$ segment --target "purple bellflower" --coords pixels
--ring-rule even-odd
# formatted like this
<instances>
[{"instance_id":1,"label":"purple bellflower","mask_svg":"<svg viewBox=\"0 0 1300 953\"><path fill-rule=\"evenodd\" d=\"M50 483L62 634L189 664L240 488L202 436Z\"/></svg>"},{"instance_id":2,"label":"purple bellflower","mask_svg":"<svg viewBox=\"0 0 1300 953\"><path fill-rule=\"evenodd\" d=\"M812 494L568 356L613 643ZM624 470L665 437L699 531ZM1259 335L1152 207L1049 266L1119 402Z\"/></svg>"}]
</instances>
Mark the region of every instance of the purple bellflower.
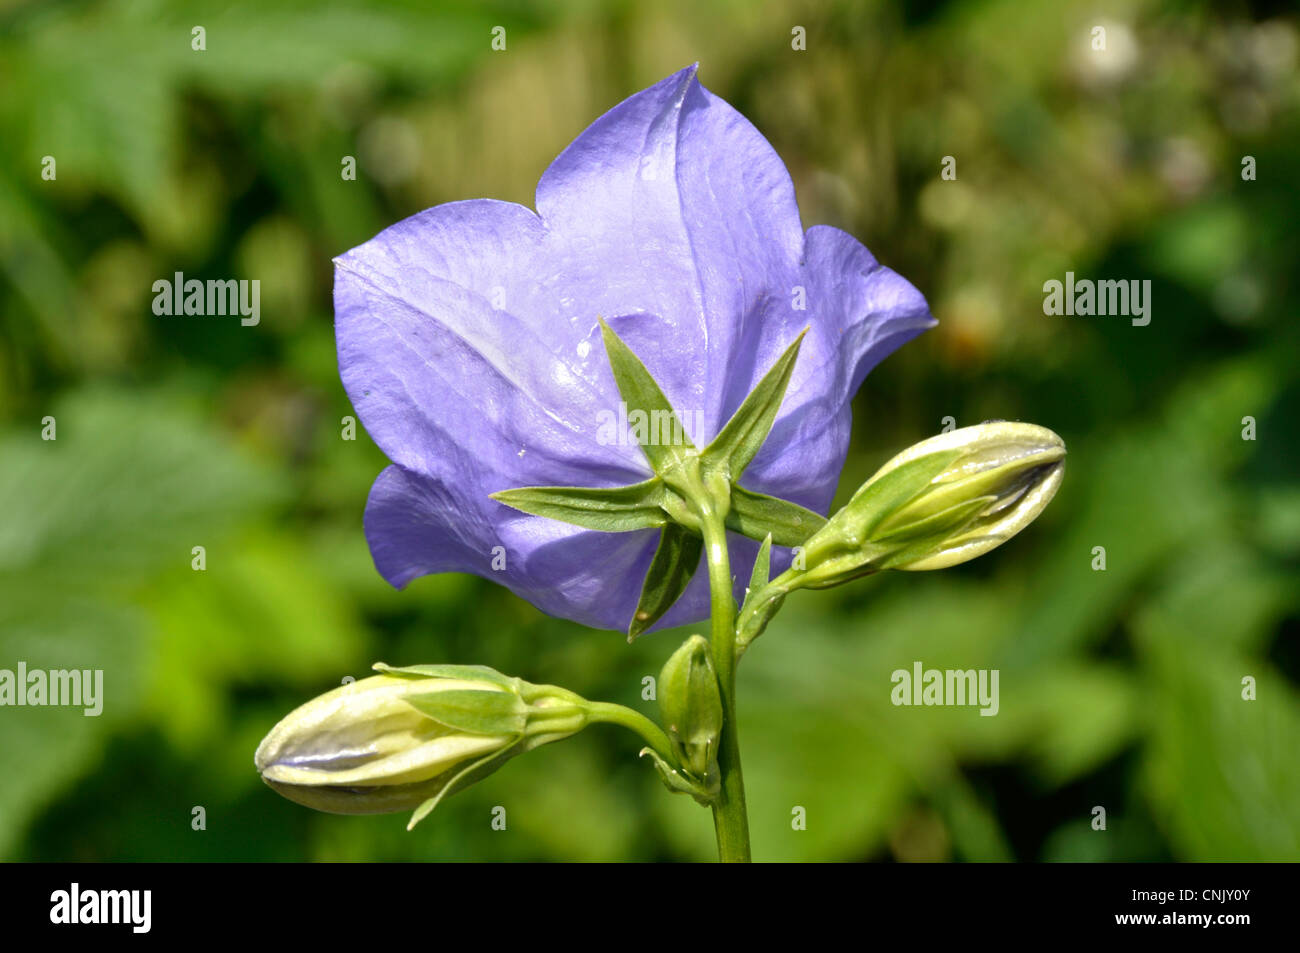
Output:
<instances>
[{"instance_id":1,"label":"purple bellflower","mask_svg":"<svg viewBox=\"0 0 1300 953\"><path fill-rule=\"evenodd\" d=\"M768 142L741 114L700 85L691 66L622 102L591 125L544 171L536 191L536 210L486 198L442 204L404 220L336 259L336 331L342 382L367 431L392 462L373 485L365 512L365 532L378 572L399 589L421 575L459 570L493 579L550 614L604 629L627 629L656 547L656 532L602 533L522 512L489 497L499 491L532 486L616 487L648 479L653 472L635 439L608 439L622 399L602 342L601 317L647 366L697 448L707 445L786 348L807 328L780 410L766 442L744 472L743 486L825 514L835 491L850 435L850 401L866 374L888 354L935 323L921 294L847 233L825 226L802 228L790 175ZM699 572L661 624L688 624L709 616L708 578ZM728 537L738 580L759 544L734 534Z\"/></svg>"}]
</instances>

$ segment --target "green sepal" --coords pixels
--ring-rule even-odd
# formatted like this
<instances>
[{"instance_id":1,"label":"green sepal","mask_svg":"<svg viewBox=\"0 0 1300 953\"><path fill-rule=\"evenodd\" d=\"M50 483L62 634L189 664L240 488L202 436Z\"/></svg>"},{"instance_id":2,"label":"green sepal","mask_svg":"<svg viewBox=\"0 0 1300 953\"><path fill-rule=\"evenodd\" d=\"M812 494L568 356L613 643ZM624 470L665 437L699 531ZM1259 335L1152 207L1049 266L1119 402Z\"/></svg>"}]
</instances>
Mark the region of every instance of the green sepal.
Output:
<instances>
[{"instance_id":1,"label":"green sepal","mask_svg":"<svg viewBox=\"0 0 1300 953\"><path fill-rule=\"evenodd\" d=\"M641 361L604 320L599 318L603 342L619 392L630 413L636 410L642 410L650 420L674 420L682 435L681 445L654 443L640 444L642 450L655 472L662 474L683 457L686 451L695 449L680 425L680 420L655 380Z\"/></svg>"},{"instance_id":2,"label":"green sepal","mask_svg":"<svg viewBox=\"0 0 1300 953\"><path fill-rule=\"evenodd\" d=\"M773 538L769 533L764 539L761 545L751 572L751 578L739 614L744 615L746 609L750 609L759 592L766 587L770 580L770 557Z\"/></svg>"},{"instance_id":3,"label":"green sepal","mask_svg":"<svg viewBox=\"0 0 1300 953\"><path fill-rule=\"evenodd\" d=\"M468 689L431 692L406 696L406 703L448 728L480 735L504 736L523 735L527 724L527 707L519 695L509 691L481 690Z\"/></svg>"},{"instance_id":4,"label":"green sepal","mask_svg":"<svg viewBox=\"0 0 1300 953\"><path fill-rule=\"evenodd\" d=\"M437 664L425 664L409 666L392 666L382 662L373 664L372 669L383 674L415 678L441 678L490 682L514 690L520 682L519 678L508 676L487 666L479 665Z\"/></svg>"},{"instance_id":5,"label":"green sepal","mask_svg":"<svg viewBox=\"0 0 1300 953\"><path fill-rule=\"evenodd\" d=\"M930 541L937 547L963 529L985 510L997 502L997 496L991 494L958 503L940 511L908 523L883 530L878 528L872 537L872 543L889 544L912 541Z\"/></svg>"},{"instance_id":6,"label":"green sepal","mask_svg":"<svg viewBox=\"0 0 1300 953\"><path fill-rule=\"evenodd\" d=\"M858 490L841 512L853 514L853 524L860 540L868 538L877 525L903 505L924 491L935 477L942 473L952 462L962 455L961 449L926 454L899 466L880 477L869 481Z\"/></svg>"},{"instance_id":7,"label":"green sepal","mask_svg":"<svg viewBox=\"0 0 1300 953\"><path fill-rule=\"evenodd\" d=\"M1054 447L1039 452L1026 454L1014 461L980 471L933 486L923 499L915 501L880 524L880 529L888 529L892 534L893 524L946 511L979 493L994 501L1004 498L1010 506L1019 496L1015 489L1025 489L1033 484L1038 473L1044 466L1059 460Z\"/></svg>"},{"instance_id":8,"label":"green sepal","mask_svg":"<svg viewBox=\"0 0 1300 953\"><path fill-rule=\"evenodd\" d=\"M769 433L782 404L803 339L807 332L806 327L782 354L742 403L716 437L700 454L702 463L707 468L724 470L732 481L737 480L761 448Z\"/></svg>"},{"instance_id":9,"label":"green sepal","mask_svg":"<svg viewBox=\"0 0 1300 953\"><path fill-rule=\"evenodd\" d=\"M941 512L895 530L879 540L883 545L903 545L874 561L875 567L882 570L903 567L954 545L973 545L992 536L961 538L961 533L977 521L986 510L997 503L997 497L992 494L952 506Z\"/></svg>"},{"instance_id":10,"label":"green sepal","mask_svg":"<svg viewBox=\"0 0 1300 953\"><path fill-rule=\"evenodd\" d=\"M562 732L531 735L521 735L504 748L487 754L456 773L451 778L436 794L425 801L417 808L407 826L408 831L431 813L443 798L462 790L492 774L513 758L542 746L567 737L575 732Z\"/></svg>"},{"instance_id":11,"label":"green sepal","mask_svg":"<svg viewBox=\"0 0 1300 953\"><path fill-rule=\"evenodd\" d=\"M923 542L904 547L879 560L875 568L880 570L897 569L907 569L912 564L950 548L935 544L933 540L927 540ZM986 542L996 546L1006 539L991 533L983 536L974 536L962 539L962 546L973 546Z\"/></svg>"},{"instance_id":12,"label":"green sepal","mask_svg":"<svg viewBox=\"0 0 1300 953\"><path fill-rule=\"evenodd\" d=\"M788 592L782 588L769 591L764 590L759 598L763 600L751 602L747 611L743 612L738 618L735 642L738 656L743 654L754 640L762 635L770 621L781 607Z\"/></svg>"},{"instance_id":13,"label":"green sepal","mask_svg":"<svg viewBox=\"0 0 1300 953\"><path fill-rule=\"evenodd\" d=\"M887 567L883 561L871 562L864 562L849 555L845 555L833 560L829 561L827 565L833 567L844 567L836 570L830 574L834 577L822 582L801 582L799 588L814 590L821 590L833 588L843 584L878 572Z\"/></svg>"},{"instance_id":14,"label":"green sepal","mask_svg":"<svg viewBox=\"0 0 1300 953\"><path fill-rule=\"evenodd\" d=\"M662 530L660 540L645 579L638 603L628 630L629 643L659 620L681 595L699 566L703 545L702 537L675 523L668 523Z\"/></svg>"},{"instance_id":15,"label":"green sepal","mask_svg":"<svg viewBox=\"0 0 1300 953\"><path fill-rule=\"evenodd\" d=\"M747 490L734 483L731 488L730 507L726 517L727 528L753 539L761 540L770 535L777 545L791 547L803 545L812 535L826 525L827 520L813 511L788 501Z\"/></svg>"},{"instance_id":16,"label":"green sepal","mask_svg":"<svg viewBox=\"0 0 1300 953\"><path fill-rule=\"evenodd\" d=\"M703 806L709 806L717 800L720 793L720 778L714 776L709 782L700 782L670 764L652 748L646 747L639 752L641 757L650 756L661 779L670 792L688 794Z\"/></svg>"},{"instance_id":17,"label":"green sepal","mask_svg":"<svg viewBox=\"0 0 1300 953\"><path fill-rule=\"evenodd\" d=\"M669 520L661 506L665 493L661 478L655 477L639 483L612 488L562 487L529 487L506 490L491 494L493 499L520 511L602 532L624 532L663 527Z\"/></svg>"},{"instance_id":18,"label":"green sepal","mask_svg":"<svg viewBox=\"0 0 1300 953\"><path fill-rule=\"evenodd\" d=\"M768 534L762 541L751 572L749 591L756 591L765 586L770 580L770 559L773 540L772 534Z\"/></svg>"},{"instance_id":19,"label":"green sepal","mask_svg":"<svg viewBox=\"0 0 1300 953\"><path fill-rule=\"evenodd\" d=\"M432 812L445 797L462 789L493 773L511 758L524 751L514 750L520 746L517 740L513 745L501 751L491 753L471 763L459 771L432 797L423 802L414 812L406 828L408 832Z\"/></svg>"},{"instance_id":20,"label":"green sepal","mask_svg":"<svg viewBox=\"0 0 1300 953\"><path fill-rule=\"evenodd\" d=\"M736 635L737 655L742 655L750 643L761 634L783 603L785 592L770 587L770 557L772 538L769 534L764 540L755 561L747 591L737 618Z\"/></svg>"}]
</instances>

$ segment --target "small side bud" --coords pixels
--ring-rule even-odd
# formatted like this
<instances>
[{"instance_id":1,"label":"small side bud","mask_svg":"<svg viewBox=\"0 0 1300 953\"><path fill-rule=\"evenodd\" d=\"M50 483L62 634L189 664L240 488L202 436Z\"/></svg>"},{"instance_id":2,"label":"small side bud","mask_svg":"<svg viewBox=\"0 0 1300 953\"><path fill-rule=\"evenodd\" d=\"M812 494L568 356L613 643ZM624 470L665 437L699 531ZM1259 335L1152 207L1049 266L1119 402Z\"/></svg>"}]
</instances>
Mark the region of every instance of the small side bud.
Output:
<instances>
[{"instance_id":1,"label":"small side bud","mask_svg":"<svg viewBox=\"0 0 1300 953\"><path fill-rule=\"evenodd\" d=\"M710 784L697 781L682 770L671 765L652 748L646 747L639 752L641 757L650 757L662 781L671 793L682 793L690 795L702 806L709 806L717 799L720 789L720 780L716 776Z\"/></svg>"},{"instance_id":2,"label":"small side bud","mask_svg":"<svg viewBox=\"0 0 1300 953\"><path fill-rule=\"evenodd\" d=\"M888 461L806 545L806 571L792 579L793 588L820 588L883 569L920 570L941 569L973 559L1004 543L1034 520L1053 497L1064 475L1065 445L1051 430L1030 424L997 421L955 430L921 442Z\"/></svg>"},{"instance_id":3,"label":"small side bud","mask_svg":"<svg viewBox=\"0 0 1300 953\"><path fill-rule=\"evenodd\" d=\"M714 786L719 778L717 756L723 721L723 708L709 644L701 635L691 635L667 661L660 675L658 696L663 721L683 770L707 788Z\"/></svg>"}]
</instances>

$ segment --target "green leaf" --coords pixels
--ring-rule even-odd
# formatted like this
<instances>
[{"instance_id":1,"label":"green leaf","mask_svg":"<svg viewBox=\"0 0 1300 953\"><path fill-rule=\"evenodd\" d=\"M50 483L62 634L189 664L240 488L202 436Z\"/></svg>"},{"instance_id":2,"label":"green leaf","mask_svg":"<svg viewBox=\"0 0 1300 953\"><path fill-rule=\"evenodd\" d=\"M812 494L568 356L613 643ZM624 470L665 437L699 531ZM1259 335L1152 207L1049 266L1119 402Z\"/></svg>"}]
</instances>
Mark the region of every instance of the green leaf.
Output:
<instances>
[{"instance_id":1,"label":"green leaf","mask_svg":"<svg viewBox=\"0 0 1300 953\"><path fill-rule=\"evenodd\" d=\"M475 734L512 736L522 734L526 726L526 705L515 692L490 690L455 689L407 696L404 700L417 710L450 728Z\"/></svg>"},{"instance_id":2,"label":"green leaf","mask_svg":"<svg viewBox=\"0 0 1300 953\"><path fill-rule=\"evenodd\" d=\"M39 11L5 3L0 38L0 62L5 64L6 97L0 113L0 140L19 153L36 149L94 157L84 163L83 188L104 191L144 224L166 228L168 233L198 216L195 209L167 210L186 195L199 207L212 200L193 174L181 178L175 157L184 154L183 95L191 89L216 102L239 102L271 87L292 96L308 94L341 62L409 82L454 81L492 53L475 39L488 33L501 16L482 4L459 2L448 4L396 3L365 10L293 0L236 3L200 3L197 10L113 2L94 12L74 5ZM270 149L259 153L261 168L282 197L303 201L304 171ZM556 15L521 11L512 20L511 41L533 31ZM207 29L208 47L197 55L190 47L190 30L196 21ZM115 57L77 57L89 43L119 52ZM242 125L236 133L247 146L258 149L256 134ZM207 215L199 217L197 230L207 236L213 226ZM327 133L308 133L319 144Z\"/></svg>"},{"instance_id":3,"label":"green leaf","mask_svg":"<svg viewBox=\"0 0 1300 953\"><path fill-rule=\"evenodd\" d=\"M630 414L638 410L644 412L651 424L648 428L650 440L639 445L655 472L661 474L681 459L686 451L695 449L666 397L641 361L602 318L600 322L604 344L618 388ZM670 427L675 436L681 439L665 442L653 438L664 431L664 427Z\"/></svg>"},{"instance_id":4,"label":"green leaf","mask_svg":"<svg viewBox=\"0 0 1300 953\"><path fill-rule=\"evenodd\" d=\"M827 523L826 519L818 514L791 502L747 490L733 483L731 490L731 505L726 520L727 528L753 539L761 540L770 535L775 544L789 547L799 546Z\"/></svg>"},{"instance_id":5,"label":"green leaf","mask_svg":"<svg viewBox=\"0 0 1300 953\"><path fill-rule=\"evenodd\" d=\"M205 642L202 679L211 692L198 699L177 691L168 666L208 631L209 618L178 612L160 620L154 611L157 588L166 587L176 606L200 599L228 570L249 523L281 497L281 481L238 449L212 423L177 406L176 393L95 387L66 394L44 412L58 420L58 440L41 441L34 427L20 416L0 433L0 646L0 667L12 671L24 660L30 671L57 669L102 671L101 715L86 717L85 706L6 706L0 710L0 764L15 766L0 786L0 860L18 859L35 848L23 836L30 822L75 790L82 794L120 765L104 759L114 732L136 730L161 707L176 721L186 721L224 691L226 681L268 671L298 671L285 655L276 657L281 639L263 639L256 662L241 654L237 663L225 641ZM256 610L241 617L246 630L279 633L285 616ZM207 546L209 572L194 572L190 566L195 544ZM159 740L157 749L179 758L176 747ZM172 726L160 718L151 723L169 736ZM328 668L336 672L347 656L334 656ZM327 619L325 642L335 633Z\"/></svg>"},{"instance_id":6,"label":"green leaf","mask_svg":"<svg viewBox=\"0 0 1300 953\"><path fill-rule=\"evenodd\" d=\"M531 487L506 490L491 494L493 499L520 511L603 532L624 532L664 526L669 520L659 504L663 497L663 482L656 477L641 483L611 488L563 487Z\"/></svg>"},{"instance_id":7,"label":"green leaf","mask_svg":"<svg viewBox=\"0 0 1300 953\"><path fill-rule=\"evenodd\" d=\"M21 859L20 849L27 826L99 767L100 771L113 734L136 721L151 679L149 655L155 644L148 634L154 630L138 610L50 583L37 585L29 581L23 590L0 584L0 666L12 673L22 659L31 671L56 669L103 673L97 699L102 709L99 717L85 717L89 705L58 707L7 706L1 710L0 763L10 767L0 791L0 858L7 862Z\"/></svg>"},{"instance_id":8,"label":"green leaf","mask_svg":"<svg viewBox=\"0 0 1300 953\"><path fill-rule=\"evenodd\" d=\"M1300 854L1300 760L1294 756L1300 733L1300 700L1286 676L1258 657L1245 656L1231 650L1202 644L1191 653L1178 628L1156 611L1151 618L1139 621L1137 635L1141 676L1151 724L1143 750L1140 782L1178 861L1291 862ZM1258 678L1258 698L1244 700L1242 676L1249 673Z\"/></svg>"},{"instance_id":9,"label":"green leaf","mask_svg":"<svg viewBox=\"0 0 1300 953\"><path fill-rule=\"evenodd\" d=\"M722 466L733 481L738 479L766 440L784 398L803 338L807 332L806 327L778 359L710 444L700 455L705 466Z\"/></svg>"},{"instance_id":10,"label":"green leaf","mask_svg":"<svg viewBox=\"0 0 1300 953\"><path fill-rule=\"evenodd\" d=\"M153 578L139 596L156 629L172 635L151 652L155 689L148 693L148 712L171 747L196 756L230 737L228 692L251 672L274 673L283 685L313 691L355 667L357 659L370 655L368 635L350 591L324 574L321 549L310 541L263 526L208 547L208 572L196 574L186 561Z\"/></svg>"},{"instance_id":11,"label":"green leaf","mask_svg":"<svg viewBox=\"0 0 1300 953\"><path fill-rule=\"evenodd\" d=\"M628 631L629 641L633 640L660 619L681 595L698 567L703 546L703 539L691 531L675 523L668 523L663 529L659 544L647 573L639 601Z\"/></svg>"},{"instance_id":12,"label":"green leaf","mask_svg":"<svg viewBox=\"0 0 1300 953\"><path fill-rule=\"evenodd\" d=\"M0 436L0 500L5 502L5 516L0 522L0 572L29 572L78 583L138 582L144 572L189 564L193 544L212 541L241 519L284 497L283 481L239 451L203 421L171 407L163 393L133 395L116 389L93 388L68 396L51 411L58 421L57 441L31 441L29 433L15 429Z\"/></svg>"}]
</instances>

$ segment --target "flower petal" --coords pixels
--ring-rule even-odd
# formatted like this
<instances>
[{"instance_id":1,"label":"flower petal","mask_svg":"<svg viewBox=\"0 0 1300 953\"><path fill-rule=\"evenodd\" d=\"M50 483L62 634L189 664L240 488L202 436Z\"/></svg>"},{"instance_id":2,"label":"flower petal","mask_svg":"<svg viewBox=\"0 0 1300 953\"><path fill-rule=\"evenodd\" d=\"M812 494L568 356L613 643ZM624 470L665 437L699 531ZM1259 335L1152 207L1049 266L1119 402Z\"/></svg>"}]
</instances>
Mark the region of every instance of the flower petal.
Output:
<instances>
[{"instance_id":1,"label":"flower petal","mask_svg":"<svg viewBox=\"0 0 1300 953\"><path fill-rule=\"evenodd\" d=\"M901 276L880 264L862 244L845 232L826 226L816 226L808 230L802 276L806 293L804 320L810 325L779 416L766 443L740 481L749 489L789 499L825 515L847 452L851 423L850 401L868 372L895 349L936 324L922 295ZM776 359L801 324L780 314L767 323L753 351ZM750 384L739 371L733 380L730 399L739 403L766 368L758 367Z\"/></svg>"},{"instance_id":2,"label":"flower petal","mask_svg":"<svg viewBox=\"0 0 1300 953\"><path fill-rule=\"evenodd\" d=\"M625 630L634 611L640 587L656 546L657 531L610 534L587 531L561 523L521 514L492 500L462 491L455 472L430 477L391 465L376 479L366 507L365 529L377 570L392 584L400 589L419 576L443 572L469 572L500 583L549 614L573 620L595 628Z\"/></svg>"},{"instance_id":3,"label":"flower petal","mask_svg":"<svg viewBox=\"0 0 1300 953\"><path fill-rule=\"evenodd\" d=\"M636 448L600 444L597 439L597 412L611 406L610 388L596 385L574 347L563 352L553 328L541 316L535 270L543 227L531 211L509 203L479 200L440 206L407 219L337 259L335 291L336 332L342 381L368 432L391 460L416 472L432 472L437 459L460 447L473 453L487 469L511 472L512 480L483 492L530 484L593 483L593 474L610 484L627 483L649 474Z\"/></svg>"},{"instance_id":4,"label":"flower petal","mask_svg":"<svg viewBox=\"0 0 1300 953\"><path fill-rule=\"evenodd\" d=\"M680 414L702 413L706 433L689 433L700 447L721 428L726 379L749 320L761 314L763 303L774 295L788 298L790 278L801 257L803 238L792 182L781 160L760 133L735 109L700 86L694 65L629 98L596 121L553 162L539 182L535 204L554 237L567 246L567 260L580 270L573 276L596 293L588 303L599 311L642 359Z\"/></svg>"}]
</instances>

